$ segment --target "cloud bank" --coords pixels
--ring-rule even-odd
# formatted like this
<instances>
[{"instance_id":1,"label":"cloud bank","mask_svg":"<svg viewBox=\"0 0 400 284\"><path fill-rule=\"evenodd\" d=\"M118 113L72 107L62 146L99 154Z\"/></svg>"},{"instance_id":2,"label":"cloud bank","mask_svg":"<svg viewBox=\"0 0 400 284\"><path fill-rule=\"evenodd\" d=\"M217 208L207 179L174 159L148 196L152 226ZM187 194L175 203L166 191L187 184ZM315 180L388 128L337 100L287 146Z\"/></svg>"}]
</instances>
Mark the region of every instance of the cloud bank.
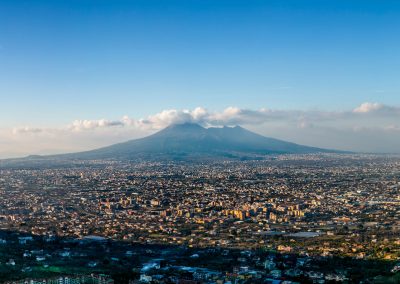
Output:
<instances>
[{"instance_id":1,"label":"cloud bank","mask_svg":"<svg viewBox=\"0 0 400 284\"><path fill-rule=\"evenodd\" d=\"M221 111L210 111L202 107L198 107L192 110L181 110L171 109L162 111L144 118L136 118L126 115L116 120L103 119L93 120L86 120L78 119L67 125L56 128L42 128L34 126L26 126L13 128L12 130L4 129L0 131L0 137L3 141L0 157L30 154L47 154L61 152L68 152L91 149L130 139L146 136L171 124L186 123L197 123L207 127L242 125L261 134L312 146L326 147L346 150L372 152L400 152L400 118L400 107L384 105L379 103L366 102L348 111L292 110L276 110L265 108L254 110L235 107L229 107Z\"/></svg>"}]
</instances>

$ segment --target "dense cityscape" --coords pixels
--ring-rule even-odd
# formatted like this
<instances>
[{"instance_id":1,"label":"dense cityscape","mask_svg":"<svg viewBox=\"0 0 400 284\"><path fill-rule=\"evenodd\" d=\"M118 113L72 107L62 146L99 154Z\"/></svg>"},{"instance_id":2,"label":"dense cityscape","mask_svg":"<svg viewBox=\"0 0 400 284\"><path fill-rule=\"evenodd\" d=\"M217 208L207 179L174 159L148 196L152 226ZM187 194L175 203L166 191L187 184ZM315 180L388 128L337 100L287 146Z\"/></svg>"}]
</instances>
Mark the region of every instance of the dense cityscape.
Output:
<instances>
[{"instance_id":1,"label":"dense cityscape","mask_svg":"<svg viewBox=\"0 0 400 284\"><path fill-rule=\"evenodd\" d=\"M239 161L167 162L75 161L68 165L48 167L2 167L0 174L0 251L0 280L9 282L37 277L71 277L61 283L111 283L113 276L121 281L163 283L302 283L354 282L393 283L399 282L400 258L400 158L396 156L339 154L272 155L262 160ZM70 282L86 275L92 282Z\"/></svg>"}]
</instances>

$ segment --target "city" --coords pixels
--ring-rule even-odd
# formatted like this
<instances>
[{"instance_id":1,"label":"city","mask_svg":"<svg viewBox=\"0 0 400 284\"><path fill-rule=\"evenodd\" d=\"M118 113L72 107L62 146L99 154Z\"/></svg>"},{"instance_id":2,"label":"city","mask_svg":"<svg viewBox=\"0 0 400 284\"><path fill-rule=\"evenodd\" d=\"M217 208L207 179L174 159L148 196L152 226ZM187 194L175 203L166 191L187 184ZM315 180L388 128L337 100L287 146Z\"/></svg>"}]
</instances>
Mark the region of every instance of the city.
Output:
<instances>
[{"instance_id":1,"label":"city","mask_svg":"<svg viewBox=\"0 0 400 284\"><path fill-rule=\"evenodd\" d=\"M120 264L122 258L129 264L131 274L149 283L155 275L169 275L166 271L142 271L152 259L136 250L159 251L158 258L163 258L163 269L178 269L178 264L196 263L190 278L196 280L197 270L222 281L229 275L243 281L266 278L311 281L345 281L352 277L344 259L354 259L367 262L382 261L384 269L367 277L390 276L396 272L400 255L400 223L399 218L400 156L368 155L309 154L305 155L279 155L256 161L218 161L195 164L188 162L167 162L77 161L69 166L44 169L1 168L0 188L1 192L0 231L9 232L2 240L2 247L17 244L21 254L14 257L2 256L2 265L19 267L23 276L62 263L75 263L75 258L89 271L95 271L103 262L104 253L96 258L85 250L85 243L107 244L112 248L103 248L111 263ZM327 273L322 262L335 260L344 267L337 273ZM213 266L203 260L208 257L210 249L221 265ZM42 247L54 245L56 238L59 248L46 252ZM301 266L285 264L286 255L291 262L302 262ZM233 264L232 256L236 254L237 263ZM110 240L119 244L111 247ZM222 270L208 269L221 266ZM305 265L314 262L312 266Z\"/></svg>"}]
</instances>

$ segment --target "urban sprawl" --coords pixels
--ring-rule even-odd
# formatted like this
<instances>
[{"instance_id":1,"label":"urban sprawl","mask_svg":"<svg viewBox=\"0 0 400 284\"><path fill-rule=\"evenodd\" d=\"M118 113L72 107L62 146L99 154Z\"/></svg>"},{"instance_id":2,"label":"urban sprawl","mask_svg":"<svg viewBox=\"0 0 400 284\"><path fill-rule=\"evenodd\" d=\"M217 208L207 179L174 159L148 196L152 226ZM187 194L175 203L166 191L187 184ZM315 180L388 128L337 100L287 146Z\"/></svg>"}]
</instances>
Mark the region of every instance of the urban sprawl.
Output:
<instances>
[{"instance_id":1,"label":"urban sprawl","mask_svg":"<svg viewBox=\"0 0 400 284\"><path fill-rule=\"evenodd\" d=\"M120 281L156 283L333 283L337 282L360 283L399 283L400 255L400 158L392 156L325 154L321 155L281 155L253 161L151 162L89 161L54 167L19 168L3 167L0 172L0 280L9 283L112 283Z\"/></svg>"}]
</instances>

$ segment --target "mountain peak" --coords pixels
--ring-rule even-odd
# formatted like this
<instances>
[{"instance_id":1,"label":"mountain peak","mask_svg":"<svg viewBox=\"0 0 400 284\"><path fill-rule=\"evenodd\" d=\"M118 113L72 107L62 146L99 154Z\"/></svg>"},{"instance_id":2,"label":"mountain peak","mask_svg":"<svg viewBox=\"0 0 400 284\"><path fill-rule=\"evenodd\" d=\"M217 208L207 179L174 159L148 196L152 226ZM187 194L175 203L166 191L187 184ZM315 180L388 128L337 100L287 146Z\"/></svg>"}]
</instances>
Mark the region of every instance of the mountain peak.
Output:
<instances>
[{"instance_id":1,"label":"mountain peak","mask_svg":"<svg viewBox=\"0 0 400 284\"><path fill-rule=\"evenodd\" d=\"M165 129L184 130L189 130L187 129L194 130L200 130L200 131L204 130L217 128L218 129L227 129L246 130L246 129L238 125L233 126L229 126L225 125L221 127L214 127L206 128L197 123L191 122L186 122L182 123L175 123L171 124L167 127Z\"/></svg>"},{"instance_id":2,"label":"mountain peak","mask_svg":"<svg viewBox=\"0 0 400 284\"><path fill-rule=\"evenodd\" d=\"M189 122L185 122L183 123L174 123L168 126L167 128L172 129L205 129L202 126L196 123Z\"/></svg>"},{"instance_id":3,"label":"mountain peak","mask_svg":"<svg viewBox=\"0 0 400 284\"><path fill-rule=\"evenodd\" d=\"M172 134L173 135L185 135L188 133L201 133L207 130L201 126L200 125L195 123L186 122L184 123L176 123L172 124L160 131L155 134L156 135Z\"/></svg>"}]
</instances>

